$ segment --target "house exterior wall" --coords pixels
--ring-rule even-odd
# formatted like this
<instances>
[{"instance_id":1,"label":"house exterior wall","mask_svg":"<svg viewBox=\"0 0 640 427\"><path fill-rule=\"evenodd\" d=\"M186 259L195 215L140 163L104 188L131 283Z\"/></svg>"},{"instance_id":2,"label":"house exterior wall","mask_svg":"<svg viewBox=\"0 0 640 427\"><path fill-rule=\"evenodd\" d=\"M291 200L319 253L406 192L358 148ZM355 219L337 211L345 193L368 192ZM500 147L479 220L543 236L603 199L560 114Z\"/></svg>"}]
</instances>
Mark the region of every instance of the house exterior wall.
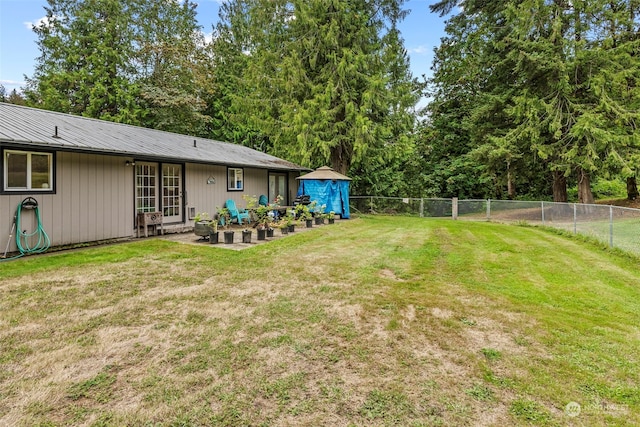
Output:
<instances>
[{"instance_id":1,"label":"house exterior wall","mask_svg":"<svg viewBox=\"0 0 640 427\"><path fill-rule=\"evenodd\" d=\"M126 167L122 157L64 152L58 152L56 156L55 194L0 194L0 242L8 242L14 216L18 205L27 197L31 196L38 201L43 227L50 238L52 246L57 246L85 242L105 240L132 236L134 227L133 167ZM35 217L31 211L23 210L21 229L31 232L36 228ZM16 251L15 233L9 244L9 252Z\"/></svg>"},{"instance_id":2,"label":"house exterior wall","mask_svg":"<svg viewBox=\"0 0 640 427\"><path fill-rule=\"evenodd\" d=\"M268 195L268 171L264 170L252 169L245 168L245 178L246 180L244 193L253 196L258 197L263 194ZM238 206L245 206L245 202L240 194L240 198L239 200L235 197L229 197L234 198Z\"/></svg>"},{"instance_id":3,"label":"house exterior wall","mask_svg":"<svg viewBox=\"0 0 640 427\"><path fill-rule=\"evenodd\" d=\"M51 246L59 246L136 236L135 217L135 167L125 165L126 157L68 152L57 152L55 159L55 194L0 194L0 241L3 246L9 241L9 252L16 252L15 235L8 241L17 206L27 197L34 197L38 202L44 229L51 240ZM194 226L194 215L202 211L214 216L217 207L222 207L227 199L233 199L240 209L247 205L242 195L260 196L268 193L268 170L244 167L244 191L227 191L227 166L187 163L181 165L184 169L184 221L178 224L165 224L165 231L182 231ZM33 211L23 210L22 229L32 232L37 227ZM296 172L288 172L289 202L293 201L297 189ZM209 178L215 178L215 183L208 183ZM4 253L4 246L0 252Z\"/></svg>"},{"instance_id":4,"label":"house exterior wall","mask_svg":"<svg viewBox=\"0 0 640 427\"><path fill-rule=\"evenodd\" d=\"M185 190L187 194L186 201L186 224L192 226L194 222L192 213L198 213L205 212L212 216L216 213L218 207L222 207L227 199L233 199L240 210L246 206L246 202L242 196L246 195L258 197L263 194L268 196L268 171L263 169L243 168L244 174L244 191L228 191L227 186L227 167L201 164L186 164ZM211 176L215 179L215 184L206 183ZM295 174L288 174L294 177L288 180L295 184ZM290 191L292 190L295 198L295 190L290 186Z\"/></svg>"},{"instance_id":5,"label":"house exterior wall","mask_svg":"<svg viewBox=\"0 0 640 427\"><path fill-rule=\"evenodd\" d=\"M193 214L204 212L213 215L223 199L226 193L226 167L200 164L185 164L185 185L186 197L185 202L186 214L185 223L193 225ZM215 179L215 184L207 184L207 180L211 177Z\"/></svg>"}]
</instances>

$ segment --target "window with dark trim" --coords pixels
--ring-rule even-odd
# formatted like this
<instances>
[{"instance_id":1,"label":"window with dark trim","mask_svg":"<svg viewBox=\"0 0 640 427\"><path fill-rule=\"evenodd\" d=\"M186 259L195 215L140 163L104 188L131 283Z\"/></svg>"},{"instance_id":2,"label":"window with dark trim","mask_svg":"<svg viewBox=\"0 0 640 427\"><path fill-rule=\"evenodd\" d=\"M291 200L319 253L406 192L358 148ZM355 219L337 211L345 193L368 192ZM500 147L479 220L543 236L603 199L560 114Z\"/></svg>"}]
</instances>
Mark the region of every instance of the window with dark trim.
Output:
<instances>
[{"instance_id":1,"label":"window with dark trim","mask_svg":"<svg viewBox=\"0 0 640 427\"><path fill-rule=\"evenodd\" d=\"M54 157L53 153L41 152L35 152L7 149L3 151L3 190L7 192L22 192L26 191L35 192L53 192L54 188L53 178L53 174Z\"/></svg>"},{"instance_id":2,"label":"window with dark trim","mask_svg":"<svg viewBox=\"0 0 640 427\"><path fill-rule=\"evenodd\" d=\"M242 191L244 188L243 168L233 168L229 167L227 170L228 191Z\"/></svg>"}]
</instances>

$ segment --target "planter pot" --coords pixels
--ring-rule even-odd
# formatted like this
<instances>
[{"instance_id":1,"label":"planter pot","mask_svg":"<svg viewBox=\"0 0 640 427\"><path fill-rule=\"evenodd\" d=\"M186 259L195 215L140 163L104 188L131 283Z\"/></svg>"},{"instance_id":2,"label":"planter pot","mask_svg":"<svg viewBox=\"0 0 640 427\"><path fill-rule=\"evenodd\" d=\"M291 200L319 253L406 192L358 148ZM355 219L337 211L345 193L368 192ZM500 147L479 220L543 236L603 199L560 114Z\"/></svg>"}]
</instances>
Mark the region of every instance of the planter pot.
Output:
<instances>
[{"instance_id":1,"label":"planter pot","mask_svg":"<svg viewBox=\"0 0 640 427\"><path fill-rule=\"evenodd\" d=\"M274 229L272 228L270 228L266 230L266 237L274 237Z\"/></svg>"},{"instance_id":2,"label":"planter pot","mask_svg":"<svg viewBox=\"0 0 640 427\"><path fill-rule=\"evenodd\" d=\"M197 236L204 237L208 237L211 232L213 232L213 228L208 221L199 221L194 224L194 232Z\"/></svg>"},{"instance_id":3,"label":"planter pot","mask_svg":"<svg viewBox=\"0 0 640 427\"><path fill-rule=\"evenodd\" d=\"M209 243L212 244L218 244L219 242L219 232L215 232L211 231L209 235Z\"/></svg>"},{"instance_id":4,"label":"planter pot","mask_svg":"<svg viewBox=\"0 0 640 427\"><path fill-rule=\"evenodd\" d=\"M266 240L267 230L265 229L258 229L257 232L257 240Z\"/></svg>"},{"instance_id":5,"label":"planter pot","mask_svg":"<svg viewBox=\"0 0 640 427\"><path fill-rule=\"evenodd\" d=\"M242 233L242 242L245 243L251 243L251 237L252 233L251 230L243 230Z\"/></svg>"},{"instance_id":6,"label":"planter pot","mask_svg":"<svg viewBox=\"0 0 640 427\"><path fill-rule=\"evenodd\" d=\"M307 219L306 221L305 219L306 225L307 228L312 228L313 226L313 220L311 219Z\"/></svg>"},{"instance_id":7,"label":"planter pot","mask_svg":"<svg viewBox=\"0 0 640 427\"><path fill-rule=\"evenodd\" d=\"M284 227L279 230L281 230L281 234L285 235L289 233L289 227Z\"/></svg>"},{"instance_id":8,"label":"planter pot","mask_svg":"<svg viewBox=\"0 0 640 427\"><path fill-rule=\"evenodd\" d=\"M295 232L295 224L290 225L288 227L288 231L291 232Z\"/></svg>"},{"instance_id":9,"label":"planter pot","mask_svg":"<svg viewBox=\"0 0 640 427\"><path fill-rule=\"evenodd\" d=\"M324 223L324 218L319 217L315 217L315 224L318 225L323 225Z\"/></svg>"},{"instance_id":10,"label":"planter pot","mask_svg":"<svg viewBox=\"0 0 640 427\"><path fill-rule=\"evenodd\" d=\"M331 218L329 220L328 218L328 223L330 224L334 224L335 220L336 219Z\"/></svg>"},{"instance_id":11,"label":"planter pot","mask_svg":"<svg viewBox=\"0 0 640 427\"><path fill-rule=\"evenodd\" d=\"M233 244L234 242L234 231L225 231L224 234L224 243L227 244Z\"/></svg>"}]
</instances>

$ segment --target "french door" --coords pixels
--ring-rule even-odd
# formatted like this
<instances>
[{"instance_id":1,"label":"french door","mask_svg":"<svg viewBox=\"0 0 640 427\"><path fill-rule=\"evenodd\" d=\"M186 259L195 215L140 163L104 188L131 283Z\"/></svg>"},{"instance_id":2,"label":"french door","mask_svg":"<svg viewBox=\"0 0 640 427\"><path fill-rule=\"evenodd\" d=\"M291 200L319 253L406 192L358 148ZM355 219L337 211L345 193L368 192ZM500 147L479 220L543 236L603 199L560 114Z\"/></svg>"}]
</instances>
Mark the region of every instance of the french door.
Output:
<instances>
[{"instance_id":1,"label":"french door","mask_svg":"<svg viewBox=\"0 0 640 427\"><path fill-rule=\"evenodd\" d=\"M163 223L183 222L183 212L182 165L176 164L162 164L146 162L136 162L136 212L153 212L162 211L163 215Z\"/></svg>"},{"instance_id":2,"label":"french door","mask_svg":"<svg viewBox=\"0 0 640 427\"><path fill-rule=\"evenodd\" d=\"M282 196L285 199L280 203L283 205L288 205L287 183L288 175L285 173L269 173L269 201L270 203L274 201L278 195Z\"/></svg>"},{"instance_id":3,"label":"french door","mask_svg":"<svg viewBox=\"0 0 640 427\"><path fill-rule=\"evenodd\" d=\"M182 185L182 166L177 164L162 164L162 209L165 222L182 222L183 208Z\"/></svg>"}]
</instances>

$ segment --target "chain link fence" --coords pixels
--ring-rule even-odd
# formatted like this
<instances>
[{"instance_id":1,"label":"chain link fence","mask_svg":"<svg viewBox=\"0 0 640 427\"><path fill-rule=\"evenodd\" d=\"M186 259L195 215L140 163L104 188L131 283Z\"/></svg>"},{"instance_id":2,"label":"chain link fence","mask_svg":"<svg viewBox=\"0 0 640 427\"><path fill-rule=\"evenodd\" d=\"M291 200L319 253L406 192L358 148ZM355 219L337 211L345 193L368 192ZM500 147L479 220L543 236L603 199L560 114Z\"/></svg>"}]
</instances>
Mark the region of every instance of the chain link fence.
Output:
<instances>
[{"instance_id":1,"label":"chain link fence","mask_svg":"<svg viewBox=\"0 0 640 427\"><path fill-rule=\"evenodd\" d=\"M368 196L350 196L350 208L353 213L398 214L437 218L450 218L466 220L488 220L504 222L521 222L533 225L542 225L565 230L572 233L581 234L594 238L613 247L640 254L640 210L606 205L594 205L533 201L479 200L466 200L435 198L403 198Z\"/></svg>"}]
</instances>

